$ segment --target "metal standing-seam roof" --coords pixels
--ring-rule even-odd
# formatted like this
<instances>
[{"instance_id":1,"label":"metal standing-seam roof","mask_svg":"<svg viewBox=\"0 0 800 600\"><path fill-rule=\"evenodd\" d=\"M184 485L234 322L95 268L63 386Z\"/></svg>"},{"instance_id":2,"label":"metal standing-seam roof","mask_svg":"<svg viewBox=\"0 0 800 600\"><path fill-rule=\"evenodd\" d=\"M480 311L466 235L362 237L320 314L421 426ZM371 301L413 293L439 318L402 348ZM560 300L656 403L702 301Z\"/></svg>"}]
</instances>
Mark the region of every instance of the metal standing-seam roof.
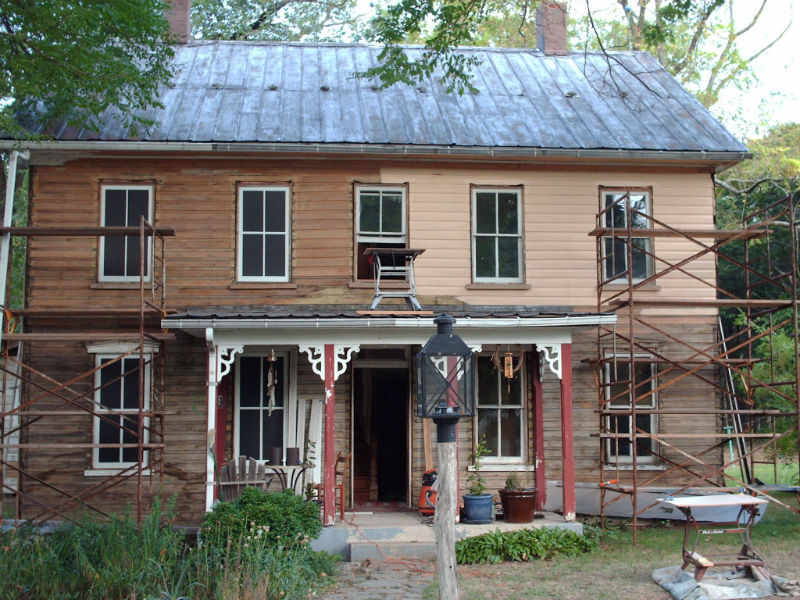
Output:
<instances>
[{"instance_id":1,"label":"metal standing-seam roof","mask_svg":"<svg viewBox=\"0 0 800 600\"><path fill-rule=\"evenodd\" d=\"M193 42L175 48L173 84L162 91L160 98L163 108L147 110L144 114L159 124L143 137L133 138L111 111L104 116L105 126L98 132L67 127L55 128L56 141L124 141L402 145L462 147L569 149L604 149L629 151L748 152L745 148L648 54L637 52L613 54L613 61L601 53L574 53L564 56L549 56L531 49L467 48L462 52L481 61L471 82L477 90L460 95L447 92L436 75L417 86L398 84L382 90L372 81L352 77L354 73L375 65L380 48L353 44L241 42ZM422 49L407 48L412 57Z\"/></svg>"}]
</instances>

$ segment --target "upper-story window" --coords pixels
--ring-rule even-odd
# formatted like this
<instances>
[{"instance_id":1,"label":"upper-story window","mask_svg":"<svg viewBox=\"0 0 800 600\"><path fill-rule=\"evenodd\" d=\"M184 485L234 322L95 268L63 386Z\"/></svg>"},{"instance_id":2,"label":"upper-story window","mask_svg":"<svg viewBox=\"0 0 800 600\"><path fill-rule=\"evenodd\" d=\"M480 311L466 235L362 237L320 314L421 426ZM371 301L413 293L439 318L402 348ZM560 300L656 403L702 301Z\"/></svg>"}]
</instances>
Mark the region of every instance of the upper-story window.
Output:
<instances>
[{"instance_id":1,"label":"upper-story window","mask_svg":"<svg viewBox=\"0 0 800 600\"><path fill-rule=\"evenodd\" d=\"M630 214L630 228L636 230L644 230L652 228L651 196L649 191L630 189L603 189L601 193L602 206L604 210L604 227L618 229L620 235L603 237L603 271L605 282L627 279L628 271L628 257L627 238L624 234L628 226L628 214ZM631 273L633 281L640 281L653 275L653 249L652 238L648 237L632 236L632 264Z\"/></svg>"},{"instance_id":2,"label":"upper-story window","mask_svg":"<svg viewBox=\"0 0 800 600\"><path fill-rule=\"evenodd\" d=\"M474 189L472 195L472 255L473 281L507 283L521 282L523 278L522 263L522 222L521 191L510 189Z\"/></svg>"},{"instance_id":3,"label":"upper-story window","mask_svg":"<svg viewBox=\"0 0 800 600\"><path fill-rule=\"evenodd\" d=\"M370 186L358 186L356 190L355 222L357 279L368 279L373 277L373 272L369 257L364 257L364 249L373 247L402 248L407 247L407 215L406 189L402 187Z\"/></svg>"},{"instance_id":4,"label":"upper-story window","mask_svg":"<svg viewBox=\"0 0 800 600\"><path fill-rule=\"evenodd\" d=\"M290 189L285 186L271 186L265 187L241 186L238 192L238 242L237 277L239 281L250 281L272 282L290 281L290 270L291 227L290 220Z\"/></svg>"},{"instance_id":5,"label":"upper-story window","mask_svg":"<svg viewBox=\"0 0 800 600\"><path fill-rule=\"evenodd\" d=\"M139 227L142 216L152 223L152 205L153 187L148 185L106 185L101 187L101 226L112 227ZM99 280L117 282L138 281L140 270L140 237L136 236L104 236L100 238ZM149 244L145 246L144 266L145 279L149 279Z\"/></svg>"}]
</instances>

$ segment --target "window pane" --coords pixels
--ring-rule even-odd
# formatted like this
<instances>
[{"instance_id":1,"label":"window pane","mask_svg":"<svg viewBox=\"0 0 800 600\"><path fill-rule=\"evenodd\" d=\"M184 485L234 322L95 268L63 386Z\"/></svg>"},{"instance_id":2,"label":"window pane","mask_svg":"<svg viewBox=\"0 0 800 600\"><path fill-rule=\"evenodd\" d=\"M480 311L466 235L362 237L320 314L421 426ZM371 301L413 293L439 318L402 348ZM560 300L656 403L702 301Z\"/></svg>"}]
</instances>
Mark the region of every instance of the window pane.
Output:
<instances>
[{"instance_id":1,"label":"window pane","mask_svg":"<svg viewBox=\"0 0 800 600\"><path fill-rule=\"evenodd\" d=\"M649 219L647 219L645 215L649 215L647 195L640 193L631 193L630 200L631 210L644 214L641 215L631 212L631 228L650 228L651 226Z\"/></svg>"},{"instance_id":2,"label":"window pane","mask_svg":"<svg viewBox=\"0 0 800 600\"><path fill-rule=\"evenodd\" d=\"M479 236L475 238L475 267L476 277L482 278L496 277L495 237Z\"/></svg>"},{"instance_id":3,"label":"window pane","mask_svg":"<svg viewBox=\"0 0 800 600\"><path fill-rule=\"evenodd\" d=\"M125 276L131 276L138 277L140 270L140 257L139 253L140 241L139 237L127 236L124 238L127 249L125 259L126 264L125 269ZM147 264L145 264L145 275L147 275ZM147 258L145 255L145 261Z\"/></svg>"},{"instance_id":4,"label":"window pane","mask_svg":"<svg viewBox=\"0 0 800 600\"><path fill-rule=\"evenodd\" d=\"M126 190L119 189L105 190L105 219L104 226L126 226Z\"/></svg>"},{"instance_id":5,"label":"window pane","mask_svg":"<svg viewBox=\"0 0 800 600\"><path fill-rule=\"evenodd\" d=\"M636 377L636 387L637 391L636 396L639 397L648 394L637 400L637 406L641 408L650 408L654 407L654 395L650 393L655 387L655 379L651 379L654 373L651 364L644 363L640 363L635 367Z\"/></svg>"},{"instance_id":6,"label":"window pane","mask_svg":"<svg viewBox=\"0 0 800 600\"><path fill-rule=\"evenodd\" d=\"M261 371L262 359L258 357L241 357L239 363L240 406L247 407L256 407L260 406L261 400Z\"/></svg>"},{"instance_id":7,"label":"window pane","mask_svg":"<svg viewBox=\"0 0 800 600\"><path fill-rule=\"evenodd\" d=\"M605 274L605 279L613 279L625 275L627 260L627 245L623 239L615 238L604 238L604 252Z\"/></svg>"},{"instance_id":8,"label":"window pane","mask_svg":"<svg viewBox=\"0 0 800 600\"><path fill-rule=\"evenodd\" d=\"M515 234L519 233L518 214L518 197L516 193L498 193L498 233Z\"/></svg>"},{"instance_id":9,"label":"window pane","mask_svg":"<svg viewBox=\"0 0 800 600\"><path fill-rule=\"evenodd\" d=\"M286 211L285 192L281 191L267 191L265 194L266 216L265 223L265 231L274 232L284 232L286 228Z\"/></svg>"},{"instance_id":10,"label":"window pane","mask_svg":"<svg viewBox=\"0 0 800 600\"><path fill-rule=\"evenodd\" d=\"M642 456L648 456L652 454L652 440L649 438L643 438L637 437L637 441L636 445L638 454ZM636 421L638 430L652 434L651 415L637 415Z\"/></svg>"},{"instance_id":11,"label":"window pane","mask_svg":"<svg viewBox=\"0 0 800 600\"><path fill-rule=\"evenodd\" d=\"M260 191L243 191L242 208L242 231L260 232L263 231L264 224L263 211L263 193Z\"/></svg>"},{"instance_id":12,"label":"window pane","mask_svg":"<svg viewBox=\"0 0 800 600\"><path fill-rule=\"evenodd\" d=\"M476 225L475 229L477 233L491 233L493 234L497 232L497 227L495 209L495 193L480 192L476 194L476 216L475 214Z\"/></svg>"},{"instance_id":13,"label":"window pane","mask_svg":"<svg viewBox=\"0 0 800 600\"><path fill-rule=\"evenodd\" d=\"M128 190L127 226L139 227L141 217L148 219L149 190L135 190Z\"/></svg>"},{"instance_id":14,"label":"window pane","mask_svg":"<svg viewBox=\"0 0 800 600\"><path fill-rule=\"evenodd\" d=\"M102 444L117 444L120 440L120 428L113 423L110 423L104 419L99 420L99 442ZM98 448L98 456L99 462L109 462L116 463L120 461L120 451L116 448ZM111 421L117 421L112 416Z\"/></svg>"},{"instance_id":15,"label":"window pane","mask_svg":"<svg viewBox=\"0 0 800 600\"><path fill-rule=\"evenodd\" d=\"M381 231L385 233L402 233L402 197L400 194L384 193L382 207L382 216Z\"/></svg>"},{"instance_id":16,"label":"window pane","mask_svg":"<svg viewBox=\"0 0 800 600\"><path fill-rule=\"evenodd\" d=\"M519 238L513 237L500 237L498 240L499 262L499 277L506 278L518 278L520 273L519 264Z\"/></svg>"},{"instance_id":17,"label":"window pane","mask_svg":"<svg viewBox=\"0 0 800 600\"><path fill-rule=\"evenodd\" d=\"M501 433L501 450L502 456L509 457L517 457L521 456L521 409L509 409L500 411L501 423L500 422Z\"/></svg>"},{"instance_id":18,"label":"window pane","mask_svg":"<svg viewBox=\"0 0 800 600\"><path fill-rule=\"evenodd\" d=\"M125 237L107 236L104 239L103 276L121 276L125 275L125 267L124 263L125 251Z\"/></svg>"},{"instance_id":19,"label":"window pane","mask_svg":"<svg viewBox=\"0 0 800 600\"><path fill-rule=\"evenodd\" d=\"M123 425L126 429L121 430L123 443L127 444L132 443L137 443L138 439L138 415L131 416L126 416L122 418ZM134 447L122 448L122 462L138 462L138 449Z\"/></svg>"},{"instance_id":20,"label":"window pane","mask_svg":"<svg viewBox=\"0 0 800 600\"><path fill-rule=\"evenodd\" d=\"M632 238L633 246L633 277L639 279L646 279L651 273L650 265L651 263L651 258L648 254L650 246L649 242L650 238Z\"/></svg>"},{"instance_id":21,"label":"window pane","mask_svg":"<svg viewBox=\"0 0 800 600\"><path fill-rule=\"evenodd\" d=\"M485 442L488 449L487 456L498 456L498 441L497 426L498 410L494 409L478 409L478 439L480 440L485 438Z\"/></svg>"},{"instance_id":22,"label":"window pane","mask_svg":"<svg viewBox=\"0 0 800 600\"><path fill-rule=\"evenodd\" d=\"M626 438L611 438L610 451L610 456L630 456L630 441ZM613 433L629 433L629 418L626 416L622 416L618 417L610 417L610 431Z\"/></svg>"},{"instance_id":23,"label":"window pane","mask_svg":"<svg viewBox=\"0 0 800 600\"><path fill-rule=\"evenodd\" d=\"M123 408L128 409L138 409L139 403L139 381L138 358L127 358L122 361L125 374L123 378Z\"/></svg>"},{"instance_id":24,"label":"window pane","mask_svg":"<svg viewBox=\"0 0 800 600\"><path fill-rule=\"evenodd\" d=\"M275 388L275 405L278 407L283 407L284 403L284 391L285 387L284 366L284 360L282 357L278 357L274 364ZM266 380L266 372L269 368L271 363L264 359L265 371L265 382ZM267 399L263 404L267 405Z\"/></svg>"},{"instance_id":25,"label":"window pane","mask_svg":"<svg viewBox=\"0 0 800 600\"><path fill-rule=\"evenodd\" d=\"M622 198L624 194L614 193L605 194L605 202L604 207L607 208L612 206L614 207L605 213L605 227L626 227L626 222L625 218L626 214L626 208L627 200L622 200L614 204L618 199Z\"/></svg>"},{"instance_id":26,"label":"window pane","mask_svg":"<svg viewBox=\"0 0 800 600\"><path fill-rule=\"evenodd\" d=\"M502 376L501 381L501 405L509 406L508 405L520 406L522 402L520 394L521 388L521 377L518 372L514 378L510 380Z\"/></svg>"},{"instance_id":27,"label":"window pane","mask_svg":"<svg viewBox=\"0 0 800 600\"><path fill-rule=\"evenodd\" d=\"M267 456L269 447L282 447L283 439L283 410L274 410L270 417L265 409L262 413L263 433L263 442L262 446L263 452L263 456Z\"/></svg>"},{"instance_id":28,"label":"window pane","mask_svg":"<svg viewBox=\"0 0 800 600\"><path fill-rule=\"evenodd\" d=\"M248 234L242 236L242 276L262 277L263 273L263 267L264 253L263 242L264 236L260 234Z\"/></svg>"},{"instance_id":29,"label":"window pane","mask_svg":"<svg viewBox=\"0 0 800 600\"><path fill-rule=\"evenodd\" d=\"M359 232L380 232L380 196L373 193L361 193L360 197Z\"/></svg>"},{"instance_id":30,"label":"window pane","mask_svg":"<svg viewBox=\"0 0 800 600\"><path fill-rule=\"evenodd\" d=\"M100 384L102 388L100 392L100 401L104 408L113 409L119 409L121 396L121 382L119 379L121 372L121 365L119 361L107 366L103 366L100 372ZM107 364L111 359L102 359L101 364Z\"/></svg>"},{"instance_id":31,"label":"window pane","mask_svg":"<svg viewBox=\"0 0 800 600\"><path fill-rule=\"evenodd\" d=\"M491 405L497 405L498 401L497 396L497 376L495 372L490 357L478 357L478 404Z\"/></svg>"},{"instance_id":32,"label":"window pane","mask_svg":"<svg viewBox=\"0 0 800 600\"><path fill-rule=\"evenodd\" d=\"M285 251L285 237L283 234L275 235L264 235L265 251L265 276L280 277L285 275L285 262L286 258Z\"/></svg>"},{"instance_id":33,"label":"window pane","mask_svg":"<svg viewBox=\"0 0 800 600\"><path fill-rule=\"evenodd\" d=\"M266 455L261 456L260 449L260 411L256 410L242 410L239 412L240 424L240 443L239 454L245 456L258 459L263 459Z\"/></svg>"}]
</instances>

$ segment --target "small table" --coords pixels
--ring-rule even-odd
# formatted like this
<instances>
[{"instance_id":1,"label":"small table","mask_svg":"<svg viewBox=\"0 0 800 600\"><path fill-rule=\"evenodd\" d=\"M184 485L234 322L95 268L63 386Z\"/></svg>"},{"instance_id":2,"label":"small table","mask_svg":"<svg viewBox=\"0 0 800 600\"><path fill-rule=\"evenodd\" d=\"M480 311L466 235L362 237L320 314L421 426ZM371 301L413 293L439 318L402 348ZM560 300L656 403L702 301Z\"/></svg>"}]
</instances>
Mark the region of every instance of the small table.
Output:
<instances>
[{"instance_id":1,"label":"small table","mask_svg":"<svg viewBox=\"0 0 800 600\"><path fill-rule=\"evenodd\" d=\"M764 577L770 578L764 567L764 561L753 551L750 533L758 512L758 505L768 503L765 499L741 493L737 494L724 494L662 498L661 501L679 509L686 517L682 551L683 564L680 569L685 570L691 563L695 568L694 579L699 582L709 568L720 566L741 567L758 570ZM700 535L724 534L725 533L739 533L743 545L737 554L718 554L703 556L696 551ZM691 510L702 507L728 507L731 506L740 506L735 521L703 524L708 528L701 529ZM694 538L690 546L689 542L692 528L694 531Z\"/></svg>"},{"instance_id":2,"label":"small table","mask_svg":"<svg viewBox=\"0 0 800 600\"><path fill-rule=\"evenodd\" d=\"M377 306L384 297L403 298L411 310L422 310L416 296L416 286L414 272L414 260L426 250L422 249L398 248L384 248L371 247L364 250L364 255L369 256L373 265L375 285L374 298L369 310L375 310ZM401 280L407 282L408 288L403 290L381 290L380 284L383 277L393 281Z\"/></svg>"},{"instance_id":3,"label":"small table","mask_svg":"<svg viewBox=\"0 0 800 600\"><path fill-rule=\"evenodd\" d=\"M266 465L266 468L273 472L281 483L283 490L288 489L295 490L296 485L308 466L301 464L296 465Z\"/></svg>"}]
</instances>

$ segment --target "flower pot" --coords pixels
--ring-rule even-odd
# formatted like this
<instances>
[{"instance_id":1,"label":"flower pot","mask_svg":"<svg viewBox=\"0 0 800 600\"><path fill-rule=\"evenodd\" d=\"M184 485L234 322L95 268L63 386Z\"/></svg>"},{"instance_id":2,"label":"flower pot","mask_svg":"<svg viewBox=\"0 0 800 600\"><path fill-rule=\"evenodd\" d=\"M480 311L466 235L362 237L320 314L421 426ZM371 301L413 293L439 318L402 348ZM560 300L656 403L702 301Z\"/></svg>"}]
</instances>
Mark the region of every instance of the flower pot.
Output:
<instances>
[{"instance_id":1,"label":"flower pot","mask_svg":"<svg viewBox=\"0 0 800 600\"><path fill-rule=\"evenodd\" d=\"M300 465L300 452L299 447L286 447L286 465Z\"/></svg>"},{"instance_id":2,"label":"flower pot","mask_svg":"<svg viewBox=\"0 0 800 600\"><path fill-rule=\"evenodd\" d=\"M276 466L282 464L282 454L283 452L281 447L268 447L268 458L267 463L272 466Z\"/></svg>"},{"instance_id":3,"label":"flower pot","mask_svg":"<svg viewBox=\"0 0 800 600\"><path fill-rule=\"evenodd\" d=\"M503 513L504 521L512 523L525 523L532 522L534 518L536 505L536 489L516 490L499 489Z\"/></svg>"},{"instance_id":4,"label":"flower pot","mask_svg":"<svg viewBox=\"0 0 800 600\"><path fill-rule=\"evenodd\" d=\"M491 494L474 495L468 494L463 495L464 505L465 523L480 524L493 522L494 518L494 513L493 498Z\"/></svg>"}]
</instances>

